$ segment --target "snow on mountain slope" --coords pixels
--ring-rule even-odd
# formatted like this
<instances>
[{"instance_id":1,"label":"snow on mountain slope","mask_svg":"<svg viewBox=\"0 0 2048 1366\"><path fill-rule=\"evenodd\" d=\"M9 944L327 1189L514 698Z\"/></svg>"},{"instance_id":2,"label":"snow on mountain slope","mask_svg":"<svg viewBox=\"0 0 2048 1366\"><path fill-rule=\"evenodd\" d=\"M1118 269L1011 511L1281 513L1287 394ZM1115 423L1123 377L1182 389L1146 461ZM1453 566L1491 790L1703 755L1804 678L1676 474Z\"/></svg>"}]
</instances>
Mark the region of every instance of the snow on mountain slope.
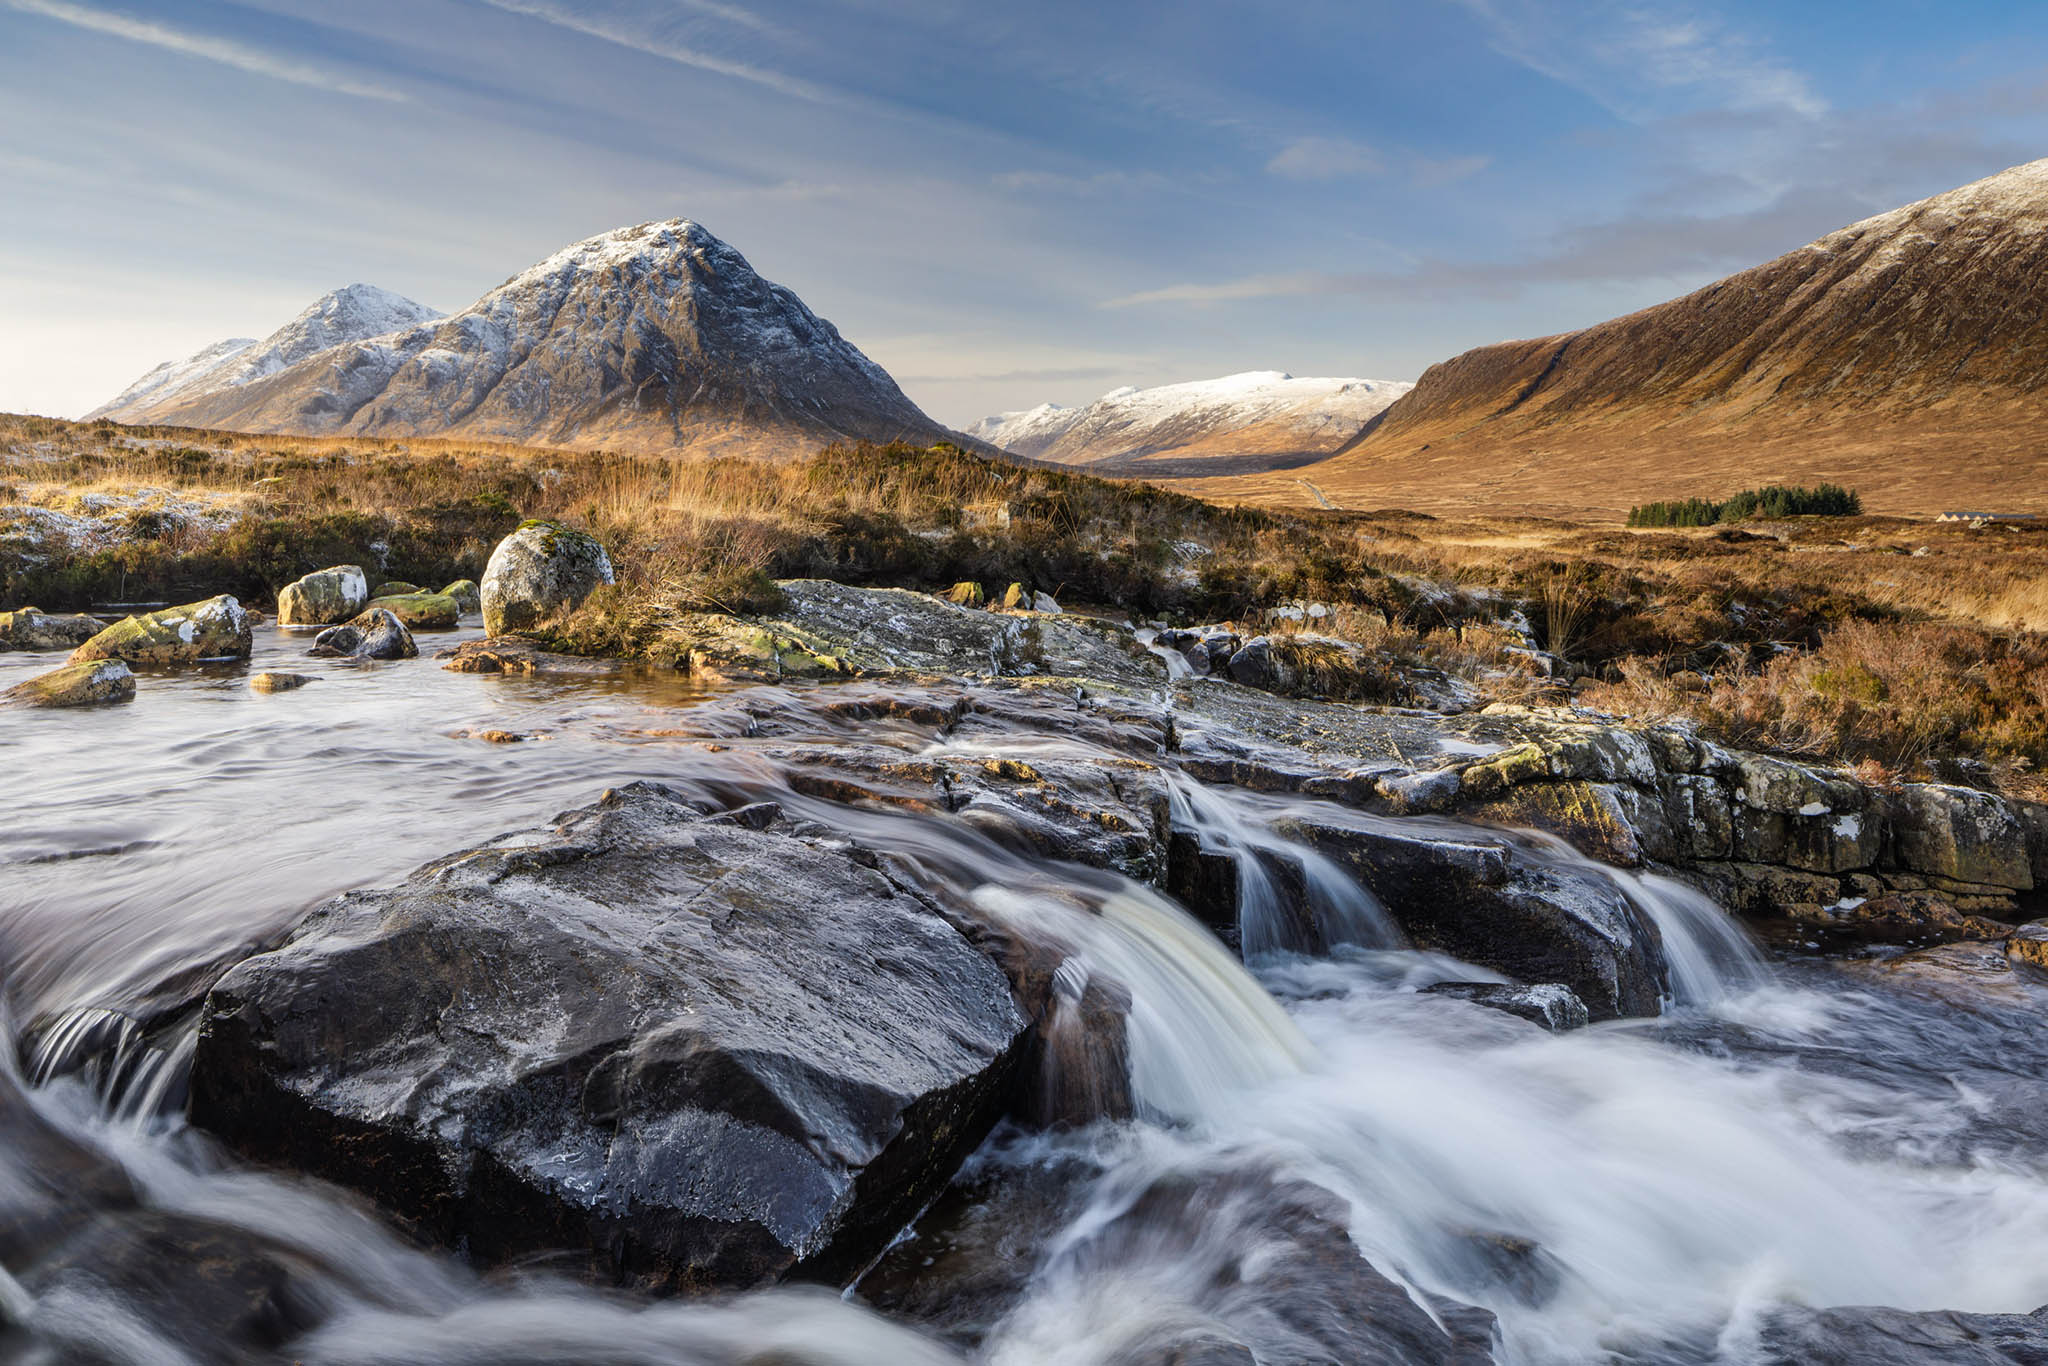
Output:
<instances>
[{"instance_id":1,"label":"snow on mountain slope","mask_svg":"<svg viewBox=\"0 0 2048 1366\"><path fill-rule=\"evenodd\" d=\"M969 434L1022 456L1068 464L1328 454L1357 437L1371 420L1413 386L1402 382L1292 376L1278 371L1254 371L1213 379L1146 388L1122 387L1079 409L1051 405L983 419Z\"/></svg>"},{"instance_id":2,"label":"snow on mountain slope","mask_svg":"<svg viewBox=\"0 0 2048 1366\"><path fill-rule=\"evenodd\" d=\"M174 406L195 401L202 396L236 388L279 371L330 347L399 331L443 316L440 312L377 286L355 283L322 296L285 325L263 340L239 339L217 343L185 361L158 366L109 403L87 415L129 422L177 421L167 415Z\"/></svg>"},{"instance_id":3,"label":"snow on mountain slope","mask_svg":"<svg viewBox=\"0 0 2048 1366\"><path fill-rule=\"evenodd\" d=\"M327 348L240 385L180 402L176 420L196 425L305 434L446 435L569 446L791 453L843 438L934 441L954 437L910 403L890 377L789 291L758 276L741 254L693 221L677 219L615 230L562 249L450 317Z\"/></svg>"},{"instance_id":4,"label":"snow on mountain slope","mask_svg":"<svg viewBox=\"0 0 2048 1366\"><path fill-rule=\"evenodd\" d=\"M87 421L107 416L120 416L128 409L138 410L159 403L202 383L258 344L255 338L233 338L214 343L185 359L165 362L153 368L111 400L85 415Z\"/></svg>"}]
</instances>

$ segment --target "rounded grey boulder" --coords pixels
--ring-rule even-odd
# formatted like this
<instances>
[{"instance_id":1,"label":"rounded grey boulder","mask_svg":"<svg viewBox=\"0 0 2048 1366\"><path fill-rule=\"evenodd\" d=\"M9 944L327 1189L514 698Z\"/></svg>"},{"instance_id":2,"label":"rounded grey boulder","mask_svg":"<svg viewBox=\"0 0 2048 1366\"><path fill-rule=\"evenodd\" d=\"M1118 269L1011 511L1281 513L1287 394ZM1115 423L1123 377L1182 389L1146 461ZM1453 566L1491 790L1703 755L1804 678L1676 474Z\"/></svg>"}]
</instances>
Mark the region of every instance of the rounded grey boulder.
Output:
<instances>
[{"instance_id":1,"label":"rounded grey boulder","mask_svg":"<svg viewBox=\"0 0 2048 1366\"><path fill-rule=\"evenodd\" d=\"M489 561L479 590L485 629L492 636L534 627L578 606L597 587L614 582L613 566L603 546L588 534L549 520L528 520L497 545Z\"/></svg>"},{"instance_id":2,"label":"rounded grey boulder","mask_svg":"<svg viewBox=\"0 0 2048 1366\"><path fill-rule=\"evenodd\" d=\"M339 565L313 572L286 586L278 592L278 624L282 626L330 625L347 621L359 614L371 599L366 571L356 565Z\"/></svg>"},{"instance_id":3,"label":"rounded grey boulder","mask_svg":"<svg viewBox=\"0 0 2048 1366\"><path fill-rule=\"evenodd\" d=\"M406 626L391 612L381 608L366 612L353 621L327 629L318 635L309 653L318 657L333 657L361 660L389 660L415 658L419 651Z\"/></svg>"}]
</instances>

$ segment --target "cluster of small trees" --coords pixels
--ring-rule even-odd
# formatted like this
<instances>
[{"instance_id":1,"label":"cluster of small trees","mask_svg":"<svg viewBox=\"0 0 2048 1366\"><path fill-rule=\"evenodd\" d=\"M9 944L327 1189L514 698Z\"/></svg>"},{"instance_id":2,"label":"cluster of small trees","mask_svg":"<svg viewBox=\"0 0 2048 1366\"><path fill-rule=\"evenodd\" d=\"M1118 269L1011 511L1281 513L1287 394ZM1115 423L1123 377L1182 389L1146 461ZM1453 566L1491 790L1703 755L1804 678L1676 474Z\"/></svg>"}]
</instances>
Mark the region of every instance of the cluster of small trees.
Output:
<instances>
[{"instance_id":1,"label":"cluster of small trees","mask_svg":"<svg viewBox=\"0 0 2048 1366\"><path fill-rule=\"evenodd\" d=\"M1858 492L1825 482L1813 488L1774 485L1739 492L1722 502L1692 497L1681 501L1662 501L1631 507L1626 525L1649 528L1705 526L1756 517L1831 516L1859 515L1863 509Z\"/></svg>"}]
</instances>

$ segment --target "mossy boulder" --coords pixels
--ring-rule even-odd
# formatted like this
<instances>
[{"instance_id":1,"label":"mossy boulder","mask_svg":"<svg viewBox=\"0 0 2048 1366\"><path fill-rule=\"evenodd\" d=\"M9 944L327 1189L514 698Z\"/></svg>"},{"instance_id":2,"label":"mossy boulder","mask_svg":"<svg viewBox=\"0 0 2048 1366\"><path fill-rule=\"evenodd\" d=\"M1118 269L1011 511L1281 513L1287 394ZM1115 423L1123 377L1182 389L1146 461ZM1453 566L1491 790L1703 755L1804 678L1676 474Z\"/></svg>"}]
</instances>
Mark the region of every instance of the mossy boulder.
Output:
<instances>
[{"instance_id":1,"label":"mossy boulder","mask_svg":"<svg viewBox=\"0 0 2048 1366\"><path fill-rule=\"evenodd\" d=\"M474 581L467 579L459 579L440 590L441 595L451 598L456 602L459 612L465 615L481 614L481 599L479 587Z\"/></svg>"},{"instance_id":2,"label":"mossy boulder","mask_svg":"<svg viewBox=\"0 0 2048 1366\"><path fill-rule=\"evenodd\" d=\"M10 688L0 698L11 705L33 707L65 707L130 701L137 691L133 674L126 663L116 659L71 662Z\"/></svg>"},{"instance_id":3,"label":"mossy boulder","mask_svg":"<svg viewBox=\"0 0 2048 1366\"><path fill-rule=\"evenodd\" d=\"M248 659L253 641L248 616L235 596L223 595L203 601L132 616L103 630L78 647L71 656L73 663L116 658L132 666L156 666L188 664L211 659Z\"/></svg>"},{"instance_id":4,"label":"mossy boulder","mask_svg":"<svg viewBox=\"0 0 2048 1366\"><path fill-rule=\"evenodd\" d=\"M946 600L956 605L973 608L984 607L987 601L987 596L981 584L973 581L961 581L952 586L944 596Z\"/></svg>"},{"instance_id":5,"label":"mossy boulder","mask_svg":"<svg viewBox=\"0 0 2048 1366\"><path fill-rule=\"evenodd\" d=\"M408 596L428 591L416 584L400 580L383 581L371 590L370 596L373 601L380 598Z\"/></svg>"},{"instance_id":6,"label":"mossy boulder","mask_svg":"<svg viewBox=\"0 0 2048 1366\"><path fill-rule=\"evenodd\" d=\"M367 576L363 568L353 565L337 565L308 574L281 589L278 594L278 624L282 626L324 626L348 621L362 611L371 597Z\"/></svg>"},{"instance_id":7,"label":"mossy boulder","mask_svg":"<svg viewBox=\"0 0 2048 1366\"><path fill-rule=\"evenodd\" d=\"M75 648L100 632L103 625L98 619L86 614L46 614L31 605L14 611L0 613L0 650L39 651Z\"/></svg>"},{"instance_id":8,"label":"mossy boulder","mask_svg":"<svg viewBox=\"0 0 2048 1366\"><path fill-rule=\"evenodd\" d=\"M414 592L408 594L374 597L366 608L365 612L381 610L390 612L410 629L433 629L452 628L458 624L461 610L456 600L448 595L426 592Z\"/></svg>"},{"instance_id":9,"label":"mossy boulder","mask_svg":"<svg viewBox=\"0 0 2048 1366\"><path fill-rule=\"evenodd\" d=\"M614 570L607 551L593 536L557 522L529 519L500 542L491 555L480 589L481 610L488 635L532 629L575 609L597 587L614 582Z\"/></svg>"},{"instance_id":10,"label":"mossy boulder","mask_svg":"<svg viewBox=\"0 0 2048 1366\"><path fill-rule=\"evenodd\" d=\"M1009 611L1030 610L1033 605L1033 594L1027 586L1020 582L1013 582L1006 589L1001 601L1002 608Z\"/></svg>"}]
</instances>

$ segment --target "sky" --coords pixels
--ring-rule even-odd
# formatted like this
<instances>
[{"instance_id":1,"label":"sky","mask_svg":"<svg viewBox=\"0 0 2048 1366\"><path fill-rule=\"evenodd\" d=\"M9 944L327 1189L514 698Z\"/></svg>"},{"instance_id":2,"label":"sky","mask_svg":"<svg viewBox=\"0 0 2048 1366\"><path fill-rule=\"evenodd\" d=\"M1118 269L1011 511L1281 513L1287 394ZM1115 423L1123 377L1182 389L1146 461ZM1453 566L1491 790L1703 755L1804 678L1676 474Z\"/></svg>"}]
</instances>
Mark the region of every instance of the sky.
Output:
<instances>
[{"instance_id":1,"label":"sky","mask_svg":"<svg viewBox=\"0 0 2048 1366\"><path fill-rule=\"evenodd\" d=\"M833 322L940 421L1251 369L1403 380L1472 345L1566 330L1669 298L1867 216L2048 154L2048 25L2034 0L1041 0L251 0L0 0L0 410L78 416L151 367L227 336L264 336L328 289L362 280L452 312L568 242L651 218L693 217Z\"/></svg>"}]
</instances>

